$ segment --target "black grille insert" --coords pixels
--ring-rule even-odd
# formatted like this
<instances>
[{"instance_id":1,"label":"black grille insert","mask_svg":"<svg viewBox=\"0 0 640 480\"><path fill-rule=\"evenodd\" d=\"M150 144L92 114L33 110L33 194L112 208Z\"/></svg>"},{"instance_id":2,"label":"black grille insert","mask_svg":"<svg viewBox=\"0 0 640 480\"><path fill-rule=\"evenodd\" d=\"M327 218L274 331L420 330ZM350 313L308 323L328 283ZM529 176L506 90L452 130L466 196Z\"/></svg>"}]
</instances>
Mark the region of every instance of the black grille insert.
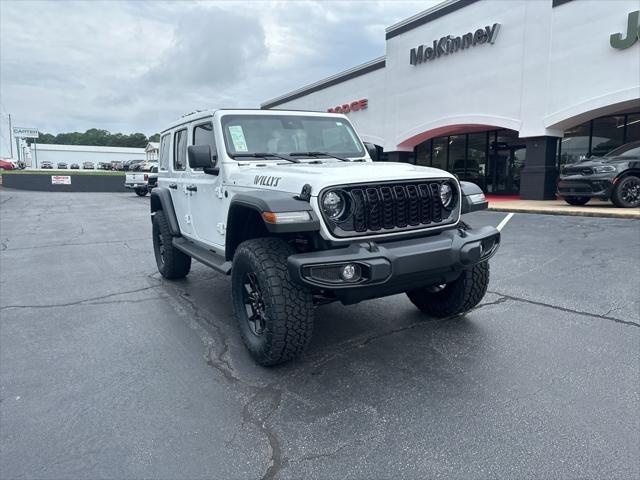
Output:
<instances>
[{"instance_id":1,"label":"black grille insert","mask_svg":"<svg viewBox=\"0 0 640 480\"><path fill-rule=\"evenodd\" d=\"M346 218L336 221L325 219L332 233L339 237L360 236L370 234L390 233L395 231L416 229L431 226L436 227L453 223L457 220L458 204L458 189L454 187L454 197L450 206L445 209L441 203L439 191L440 185L446 180L429 180L387 184L356 185L350 186L333 187L325 191L340 191L348 201L347 210L349 214ZM450 181L453 187L454 182Z\"/></svg>"}]
</instances>

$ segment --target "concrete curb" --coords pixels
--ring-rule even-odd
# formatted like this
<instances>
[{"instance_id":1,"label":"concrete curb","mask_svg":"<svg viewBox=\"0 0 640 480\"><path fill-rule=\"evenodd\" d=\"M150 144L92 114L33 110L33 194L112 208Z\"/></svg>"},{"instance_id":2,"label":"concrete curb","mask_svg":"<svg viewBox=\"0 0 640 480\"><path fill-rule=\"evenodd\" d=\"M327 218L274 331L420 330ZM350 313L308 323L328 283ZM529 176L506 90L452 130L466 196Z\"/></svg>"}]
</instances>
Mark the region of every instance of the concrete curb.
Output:
<instances>
[{"instance_id":1,"label":"concrete curb","mask_svg":"<svg viewBox=\"0 0 640 480\"><path fill-rule=\"evenodd\" d=\"M537 214L556 215L573 216L594 217L609 218L640 219L640 210L634 209L618 209L606 212L600 211L595 211L590 209L572 210L566 210L558 208L517 207L505 205L496 206L491 204L487 210L502 212L524 213Z\"/></svg>"}]
</instances>

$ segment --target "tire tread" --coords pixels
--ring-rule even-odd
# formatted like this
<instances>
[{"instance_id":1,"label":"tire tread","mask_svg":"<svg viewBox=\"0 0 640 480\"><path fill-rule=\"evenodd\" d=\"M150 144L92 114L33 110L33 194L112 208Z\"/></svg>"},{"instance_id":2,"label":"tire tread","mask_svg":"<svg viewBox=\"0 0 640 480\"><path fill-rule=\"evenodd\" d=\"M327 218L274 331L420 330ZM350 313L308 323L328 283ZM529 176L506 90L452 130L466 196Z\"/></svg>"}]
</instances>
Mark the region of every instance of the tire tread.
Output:
<instances>
[{"instance_id":1,"label":"tire tread","mask_svg":"<svg viewBox=\"0 0 640 480\"><path fill-rule=\"evenodd\" d=\"M313 301L309 291L291 280L287 265L287 257L294 253L293 249L281 239L272 237L253 239L243 242L238 248L234 257L234 269L232 269L232 291L237 320L244 323L244 312L239 310L242 305L241 286L243 270L235 270L238 261L246 261L254 268L259 280L263 280L261 286L269 317L265 341L262 348L258 349L247 337L247 332L241 327L243 341L258 363L266 366L286 362L299 356L309 344L312 336L314 319Z\"/></svg>"},{"instance_id":2,"label":"tire tread","mask_svg":"<svg viewBox=\"0 0 640 480\"><path fill-rule=\"evenodd\" d=\"M425 289L421 289L407 292L407 296L415 306L428 315L438 318L460 315L474 308L482 299L486 293L489 284L490 270L488 262L482 262L464 271L458 279L447 285L442 292L430 292Z\"/></svg>"}]
</instances>

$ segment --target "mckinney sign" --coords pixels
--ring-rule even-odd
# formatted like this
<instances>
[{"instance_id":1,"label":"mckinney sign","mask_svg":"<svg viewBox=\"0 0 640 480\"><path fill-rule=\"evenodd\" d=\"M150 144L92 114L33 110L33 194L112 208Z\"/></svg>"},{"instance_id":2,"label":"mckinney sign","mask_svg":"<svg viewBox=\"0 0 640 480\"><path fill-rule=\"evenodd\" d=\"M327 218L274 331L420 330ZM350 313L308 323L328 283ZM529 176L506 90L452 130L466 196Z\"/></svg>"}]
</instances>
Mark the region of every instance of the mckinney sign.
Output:
<instances>
[{"instance_id":1,"label":"mckinney sign","mask_svg":"<svg viewBox=\"0 0 640 480\"><path fill-rule=\"evenodd\" d=\"M444 55L452 54L460 50L487 43L492 44L494 43L498 33L500 24L495 22L492 26L477 29L474 33L470 32L460 36L455 36L449 35L433 41L433 45L429 46L421 45L410 50L410 64L414 65L436 59Z\"/></svg>"}]
</instances>

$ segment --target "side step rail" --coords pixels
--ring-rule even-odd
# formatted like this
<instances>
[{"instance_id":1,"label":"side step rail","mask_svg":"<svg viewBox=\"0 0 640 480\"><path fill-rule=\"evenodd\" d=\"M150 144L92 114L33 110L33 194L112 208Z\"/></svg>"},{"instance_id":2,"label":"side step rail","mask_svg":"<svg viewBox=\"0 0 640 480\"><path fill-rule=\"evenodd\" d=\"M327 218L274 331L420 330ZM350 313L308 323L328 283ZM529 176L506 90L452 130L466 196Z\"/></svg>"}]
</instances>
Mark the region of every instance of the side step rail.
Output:
<instances>
[{"instance_id":1,"label":"side step rail","mask_svg":"<svg viewBox=\"0 0 640 480\"><path fill-rule=\"evenodd\" d=\"M173 237L173 246L203 264L217 271L226 275L230 274L232 266L232 263L228 261L222 256L198 246L182 237Z\"/></svg>"}]
</instances>

